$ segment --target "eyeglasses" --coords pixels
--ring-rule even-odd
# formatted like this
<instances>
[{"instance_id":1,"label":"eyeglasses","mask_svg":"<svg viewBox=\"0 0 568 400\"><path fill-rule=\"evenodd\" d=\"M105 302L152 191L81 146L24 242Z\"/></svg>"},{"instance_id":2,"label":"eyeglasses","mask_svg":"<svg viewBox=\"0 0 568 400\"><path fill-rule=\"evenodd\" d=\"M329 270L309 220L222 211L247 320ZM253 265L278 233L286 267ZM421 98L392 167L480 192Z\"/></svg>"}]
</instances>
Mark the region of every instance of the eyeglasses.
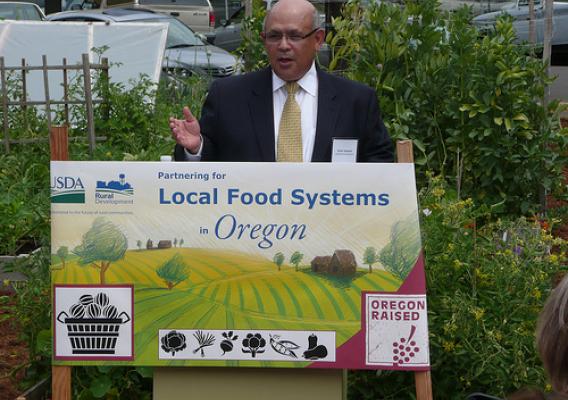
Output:
<instances>
[{"instance_id":1,"label":"eyeglasses","mask_svg":"<svg viewBox=\"0 0 568 400\"><path fill-rule=\"evenodd\" d=\"M304 35L296 32L288 33L284 33L276 31L271 31L267 33L264 33L264 37L267 42L271 44L275 44L279 43L285 37L288 42L297 43L307 38L313 34L320 29L319 27L314 29L308 33Z\"/></svg>"}]
</instances>

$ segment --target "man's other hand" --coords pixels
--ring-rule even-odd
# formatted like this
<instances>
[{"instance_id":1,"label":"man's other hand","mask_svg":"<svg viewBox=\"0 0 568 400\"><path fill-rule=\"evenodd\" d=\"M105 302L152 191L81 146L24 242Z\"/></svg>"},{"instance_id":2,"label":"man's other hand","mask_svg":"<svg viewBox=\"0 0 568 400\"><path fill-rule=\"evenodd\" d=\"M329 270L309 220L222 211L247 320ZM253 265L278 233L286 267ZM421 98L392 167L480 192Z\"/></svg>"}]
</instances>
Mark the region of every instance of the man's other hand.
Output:
<instances>
[{"instance_id":1,"label":"man's other hand","mask_svg":"<svg viewBox=\"0 0 568 400\"><path fill-rule=\"evenodd\" d=\"M177 119L173 117L170 117L169 122L169 126L172 132L172 136L178 144L186 149L192 154L196 154L199 150L201 143L201 138L199 121L194 117L188 107L183 108L184 119Z\"/></svg>"}]
</instances>

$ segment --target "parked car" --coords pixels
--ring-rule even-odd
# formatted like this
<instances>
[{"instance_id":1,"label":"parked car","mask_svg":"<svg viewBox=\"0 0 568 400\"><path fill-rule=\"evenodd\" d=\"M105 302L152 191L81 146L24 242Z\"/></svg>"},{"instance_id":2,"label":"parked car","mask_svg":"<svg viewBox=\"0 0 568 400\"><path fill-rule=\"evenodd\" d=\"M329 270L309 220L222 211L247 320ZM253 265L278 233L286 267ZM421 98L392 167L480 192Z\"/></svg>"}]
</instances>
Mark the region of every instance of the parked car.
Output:
<instances>
[{"instance_id":1,"label":"parked car","mask_svg":"<svg viewBox=\"0 0 568 400\"><path fill-rule=\"evenodd\" d=\"M143 22L162 22L168 24L168 29L163 66L163 71L169 75L186 76L196 74L218 78L229 76L239 72L238 61L236 57L224 50L206 43L188 27L175 18L148 10L121 8L111 8L106 10L100 9L96 10L68 11L52 14L46 18L50 21L76 21L122 23Z\"/></svg>"},{"instance_id":2,"label":"parked car","mask_svg":"<svg viewBox=\"0 0 568 400\"><path fill-rule=\"evenodd\" d=\"M233 13L227 20L221 20L221 25L216 28L211 35L206 35L209 41L217 46L229 51L234 51L239 47L242 40L241 33L242 21L245 15L245 7L241 7Z\"/></svg>"},{"instance_id":3,"label":"parked car","mask_svg":"<svg viewBox=\"0 0 568 400\"><path fill-rule=\"evenodd\" d=\"M141 8L158 12L172 16L177 18L191 28L196 32L209 32L213 30L215 26L215 16L213 8L209 0L68 0L64 8L65 11L71 10L100 9L104 9L116 7L125 8Z\"/></svg>"},{"instance_id":4,"label":"parked car","mask_svg":"<svg viewBox=\"0 0 568 400\"><path fill-rule=\"evenodd\" d=\"M528 0L518 0L515 4L505 7L500 11L483 14L476 17L472 20L473 24L479 28L483 32L493 28L497 19L504 14L510 15L513 19L513 24L517 37L517 43L527 42L529 38L529 13ZM552 39L553 53L568 55L568 2L553 2L553 34ZM535 0L535 20L536 44L543 44L544 40L544 4L539 0Z\"/></svg>"},{"instance_id":5,"label":"parked car","mask_svg":"<svg viewBox=\"0 0 568 400\"><path fill-rule=\"evenodd\" d=\"M19 20L38 21L42 21L46 18L43 12L38 5L33 3L23 2L10 2L0 1L0 20Z\"/></svg>"},{"instance_id":6,"label":"parked car","mask_svg":"<svg viewBox=\"0 0 568 400\"><path fill-rule=\"evenodd\" d=\"M216 26L219 26L222 21L225 21L238 10L242 7L242 0L209 0L214 10L215 16L215 20Z\"/></svg>"}]
</instances>

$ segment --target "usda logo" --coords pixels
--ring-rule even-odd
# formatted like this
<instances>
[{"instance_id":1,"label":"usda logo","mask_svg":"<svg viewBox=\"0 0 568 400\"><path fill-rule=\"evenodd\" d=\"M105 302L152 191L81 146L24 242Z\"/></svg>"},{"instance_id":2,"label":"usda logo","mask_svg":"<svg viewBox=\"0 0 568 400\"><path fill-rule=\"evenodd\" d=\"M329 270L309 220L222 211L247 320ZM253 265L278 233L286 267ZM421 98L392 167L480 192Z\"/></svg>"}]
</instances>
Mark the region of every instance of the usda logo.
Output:
<instances>
[{"instance_id":1,"label":"usda logo","mask_svg":"<svg viewBox=\"0 0 568 400\"><path fill-rule=\"evenodd\" d=\"M51 203L85 203L85 189L79 177L63 176L52 177L51 186Z\"/></svg>"}]
</instances>

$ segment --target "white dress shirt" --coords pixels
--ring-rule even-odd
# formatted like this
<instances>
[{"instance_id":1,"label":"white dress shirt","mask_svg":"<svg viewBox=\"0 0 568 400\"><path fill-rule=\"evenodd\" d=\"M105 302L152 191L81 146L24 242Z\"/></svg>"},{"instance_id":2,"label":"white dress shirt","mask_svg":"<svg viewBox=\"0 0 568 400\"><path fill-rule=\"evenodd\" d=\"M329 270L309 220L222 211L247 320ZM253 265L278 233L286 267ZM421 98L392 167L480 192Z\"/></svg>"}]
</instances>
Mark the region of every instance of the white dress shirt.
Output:
<instances>
[{"instance_id":1,"label":"white dress shirt","mask_svg":"<svg viewBox=\"0 0 568 400\"><path fill-rule=\"evenodd\" d=\"M298 90L295 95L295 99L299 106L301 111L302 146L303 150L303 162L310 162L314 148L317 118L318 90L318 81L317 74L314 62L306 74L297 82L299 86ZM280 122L283 110L287 97L287 91L285 87L286 82L277 76L273 70L272 74L274 122L275 132L275 153L277 157L277 147Z\"/></svg>"}]
</instances>

